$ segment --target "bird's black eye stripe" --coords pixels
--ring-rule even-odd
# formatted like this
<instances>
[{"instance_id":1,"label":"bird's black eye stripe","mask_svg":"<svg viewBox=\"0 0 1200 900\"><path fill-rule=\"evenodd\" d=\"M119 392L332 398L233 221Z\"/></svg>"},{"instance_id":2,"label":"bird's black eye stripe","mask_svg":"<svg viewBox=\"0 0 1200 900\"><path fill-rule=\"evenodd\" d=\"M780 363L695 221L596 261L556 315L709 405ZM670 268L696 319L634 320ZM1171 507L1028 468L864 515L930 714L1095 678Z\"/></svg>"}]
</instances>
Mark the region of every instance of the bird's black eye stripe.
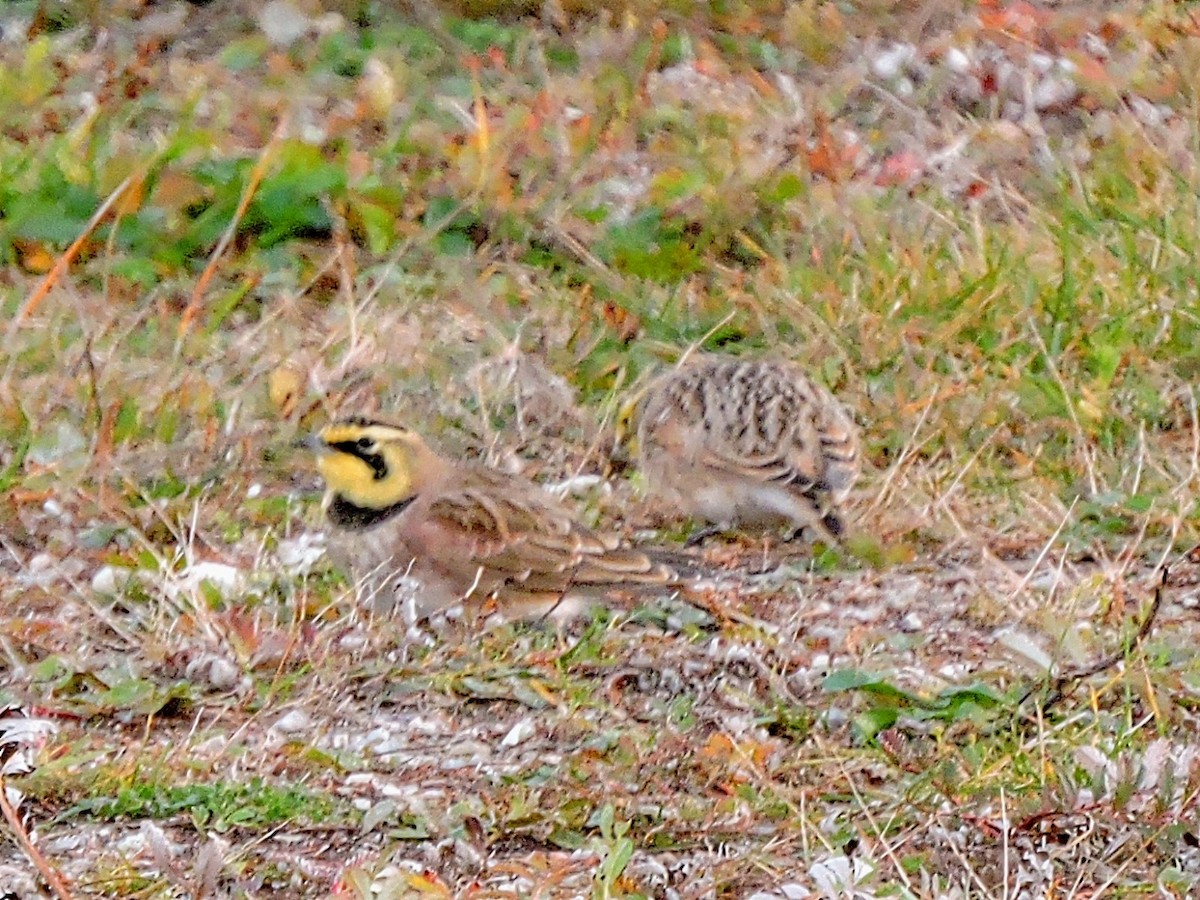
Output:
<instances>
[{"instance_id":1,"label":"bird's black eye stripe","mask_svg":"<svg viewBox=\"0 0 1200 900\"><path fill-rule=\"evenodd\" d=\"M329 445L335 450L359 458L371 467L375 480L380 480L387 475L387 465L382 455L374 453L366 453L362 440L368 440L367 446L372 446L373 442L368 439L360 439L351 441L340 441Z\"/></svg>"}]
</instances>

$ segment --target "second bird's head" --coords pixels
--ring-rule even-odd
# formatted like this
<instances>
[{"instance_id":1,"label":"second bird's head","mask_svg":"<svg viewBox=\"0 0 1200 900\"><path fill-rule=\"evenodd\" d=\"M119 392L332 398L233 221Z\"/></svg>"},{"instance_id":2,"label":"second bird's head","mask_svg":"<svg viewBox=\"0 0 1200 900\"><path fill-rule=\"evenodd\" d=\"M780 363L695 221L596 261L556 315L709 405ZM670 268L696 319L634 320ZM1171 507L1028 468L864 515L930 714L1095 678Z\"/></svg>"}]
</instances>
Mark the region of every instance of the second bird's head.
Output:
<instances>
[{"instance_id":1,"label":"second bird's head","mask_svg":"<svg viewBox=\"0 0 1200 900\"><path fill-rule=\"evenodd\" d=\"M333 423L301 442L316 453L316 464L331 496L360 509L381 510L413 498L437 467L438 458L417 433L401 426L360 418L352 418Z\"/></svg>"}]
</instances>

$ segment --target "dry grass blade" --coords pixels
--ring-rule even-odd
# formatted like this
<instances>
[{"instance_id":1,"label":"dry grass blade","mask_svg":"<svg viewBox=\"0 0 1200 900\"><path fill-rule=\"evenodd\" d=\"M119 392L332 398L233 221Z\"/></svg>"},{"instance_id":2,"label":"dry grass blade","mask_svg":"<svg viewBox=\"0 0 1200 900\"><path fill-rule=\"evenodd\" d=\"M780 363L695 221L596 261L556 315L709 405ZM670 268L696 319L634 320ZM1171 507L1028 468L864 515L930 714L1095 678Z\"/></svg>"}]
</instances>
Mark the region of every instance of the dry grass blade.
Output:
<instances>
[{"instance_id":1,"label":"dry grass blade","mask_svg":"<svg viewBox=\"0 0 1200 900\"><path fill-rule=\"evenodd\" d=\"M130 187L141 182L145 175L145 165L139 171L132 173L120 182L93 214L83 230L57 260L10 322L7 337L7 349L11 352L15 335L24 321L35 312L75 259L88 239Z\"/></svg>"},{"instance_id":2,"label":"dry grass blade","mask_svg":"<svg viewBox=\"0 0 1200 900\"><path fill-rule=\"evenodd\" d=\"M265 177L275 151L285 135L290 124L290 112L283 112L272 135L260 153L246 183L234 213L194 287L189 302L182 315L178 326L177 339L182 340L187 334L202 308L206 289L213 276L222 257L236 233L238 225L244 217L259 186Z\"/></svg>"},{"instance_id":3,"label":"dry grass blade","mask_svg":"<svg viewBox=\"0 0 1200 900\"><path fill-rule=\"evenodd\" d=\"M59 900L72 900L73 895L64 876L56 868L38 849L32 842L20 816L9 800L8 789L4 776L0 773L0 812L8 823L20 847Z\"/></svg>"},{"instance_id":4,"label":"dry grass blade","mask_svg":"<svg viewBox=\"0 0 1200 900\"><path fill-rule=\"evenodd\" d=\"M1152 629L1161 607L1163 590L1166 585L1169 572L1168 566L1163 566L1160 571L1159 581L1155 588L1152 602L1139 624L1138 628L1125 647L1104 656L1090 664L1076 668L1057 677L1040 706L1043 713L1063 699L1072 686L1115 666L1128 657L1130 652L1140 646ZM1019 700L1018 707L1022 706L1033 694L1037 688L1031 687Z\"/></svg>"}]
</instances>

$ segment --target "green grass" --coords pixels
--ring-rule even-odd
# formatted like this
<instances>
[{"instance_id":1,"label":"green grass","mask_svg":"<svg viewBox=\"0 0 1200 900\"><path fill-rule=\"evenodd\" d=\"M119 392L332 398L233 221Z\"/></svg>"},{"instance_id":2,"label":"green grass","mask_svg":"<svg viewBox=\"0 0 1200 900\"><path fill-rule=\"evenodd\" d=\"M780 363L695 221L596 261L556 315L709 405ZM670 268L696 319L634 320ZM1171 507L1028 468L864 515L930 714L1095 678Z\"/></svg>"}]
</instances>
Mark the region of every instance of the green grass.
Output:
<instances>
[{"instance_id":1,"label":"green grass","mask_svg":"<svg viewBox=\"0 0 1200 900\"><path fill-rule=\"evenodd\" d=\"M221 784L166 785L152 782L139 782L123 787L112 797L92 797L60 813L59 820L64 821L83 815L105 820L124 818L172 819L183 814L199 832L224 832L234 828L258 831L280 825L319 824L331 819L335 806L329 799L292 786L282 788L265 784L257 777L240 784Z\"/></svg>"}]
</instances>

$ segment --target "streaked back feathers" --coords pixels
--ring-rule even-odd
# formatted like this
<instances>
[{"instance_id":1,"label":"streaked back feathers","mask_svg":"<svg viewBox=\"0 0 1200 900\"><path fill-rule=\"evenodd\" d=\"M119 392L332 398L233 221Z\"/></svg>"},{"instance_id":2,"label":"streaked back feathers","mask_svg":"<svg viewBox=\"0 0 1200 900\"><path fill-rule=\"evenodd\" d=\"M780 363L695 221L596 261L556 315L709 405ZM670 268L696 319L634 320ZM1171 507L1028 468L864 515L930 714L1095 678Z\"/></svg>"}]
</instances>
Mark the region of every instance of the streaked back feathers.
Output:
<instances>
[{"instance_id":1,"label":"streaked back feathers","mask_svg":"<svg viewBox=\"0 0 1200 900\"><path fill-rule=\"evenodd\" d=\"M843 527L837 508L849 494L860 469L857 434L853 421L828 391L810 378L798 364L780 360L745 360L721 356L702 356L656 379L646 390L638 421L638 453L651 489L672 498L685 513L723 524L789 521L799 526L813 525L837 538Z\"/></svg>"}]
</instances>

